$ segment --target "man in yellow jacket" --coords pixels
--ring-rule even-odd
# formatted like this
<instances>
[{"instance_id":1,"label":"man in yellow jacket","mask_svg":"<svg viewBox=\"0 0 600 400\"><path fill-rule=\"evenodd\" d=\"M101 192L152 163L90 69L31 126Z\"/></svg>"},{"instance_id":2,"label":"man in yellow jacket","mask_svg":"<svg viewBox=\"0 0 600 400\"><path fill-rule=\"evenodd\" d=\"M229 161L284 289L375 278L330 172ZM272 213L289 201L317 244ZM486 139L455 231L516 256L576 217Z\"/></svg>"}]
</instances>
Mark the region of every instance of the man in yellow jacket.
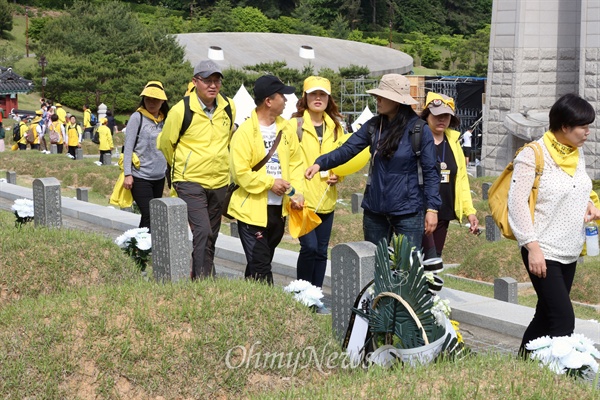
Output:
<instances>
[{"instance_id":1,"label":"man in yellow jacket","mask_svg":"<svg viewBox=\"0 0 600 400\"><path fill-rule=\"evenodd\" d=\"M219 92L221 88L223 76L219 66L211 60L204 60L195 67L192 81L197 89L170 109L162 131L157 140L157 147L164 155L171 170L170 176L178 197L185 201L188 207L188 221L193 234L193 262L191 274L192 279L204 278L214 276L214 257L216 240L220 229L223 202L229 182L229 145L235 118L235 107L232 99L222 96ZM188 128L182 131L186 115L191 117Z\"/></svg>"},{"instance_id":2,"label":"man in yellow jacket","mask_svg":"<svg viewBox=\"0 0 600 400\"><path fill-rule=\"evenodd\" d=\"M294 87L284 85L276 76L266 75L259 78L254 85L254 96L257 106L250 117L238 129L232 139L230 166L234 182L240 186L232 195L228 210L229 214L238 220L238 230L247 261L245 278L273 284L273 280L271 264L275 250L284 234L287 202L292 202L291 207L302 210L304 201L303 194L304 186L303 165L301 152L295 127L280 116L285 107L286 99L284 95L294 93ZM260 169L254 167L268 154L272 155ZM274 146L276 151L271 152Z\"/></svg>"}]
</instances>

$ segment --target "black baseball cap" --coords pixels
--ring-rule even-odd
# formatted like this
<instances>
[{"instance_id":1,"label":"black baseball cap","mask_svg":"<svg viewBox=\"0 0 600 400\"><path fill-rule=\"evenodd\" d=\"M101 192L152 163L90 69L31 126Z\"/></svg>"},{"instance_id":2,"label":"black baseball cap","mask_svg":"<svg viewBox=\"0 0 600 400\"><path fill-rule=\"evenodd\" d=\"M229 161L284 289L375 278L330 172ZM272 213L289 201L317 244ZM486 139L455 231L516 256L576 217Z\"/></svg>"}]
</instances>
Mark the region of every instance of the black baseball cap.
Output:
<instances>
[{"instance_id":1,"label":"black baseball cap","mask_svg":"<svg viewBox=\"0 0 600 400\"><path fill-rule=\"evenodd\" d=\"M291 94L295 92L295 87L285 85L280 79L275 76L271 75L265 75L258 78L255 83L253 91L255 99L259 100L270 96L276 93L287 94Z\"/></svg>"}]
</instances>

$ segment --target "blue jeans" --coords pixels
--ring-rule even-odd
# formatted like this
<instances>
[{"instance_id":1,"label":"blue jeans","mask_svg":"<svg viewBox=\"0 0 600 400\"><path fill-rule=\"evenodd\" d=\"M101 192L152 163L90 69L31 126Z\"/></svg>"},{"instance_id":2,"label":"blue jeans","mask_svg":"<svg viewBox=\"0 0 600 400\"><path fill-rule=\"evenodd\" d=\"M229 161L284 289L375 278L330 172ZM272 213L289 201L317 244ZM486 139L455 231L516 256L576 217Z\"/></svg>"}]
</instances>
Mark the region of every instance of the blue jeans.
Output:
<instances>
[{"instance_id":1,"label":"blue jeans","mask_svg":"<svg viewBox=\"0 0 600 400\"><path fill-rule=\"evenodd\" d=\"M310 282L313 286L322 287L326 270L329 241L331 234L334 217L334 212L326 214L317 213L322 222L314 230L303 236L299 237L300 244L301 246L297 262L297 279L301 279Z\"/></svg>"},{"instance_id":2,"label":"blue jeans","mask_svg":"<svg viewBox=\"0 0 600 400\"><path fill-rule=\"evenodd\" d=\"M424 230L424 215L422 211L410 214L398 216L379 214L364 210L363 221L363 231L365 240L377 245L384 237L389 244L393 232L397 235L403 234L417 250L421 250L422 237Z\"/></svg>"}]
</instances>

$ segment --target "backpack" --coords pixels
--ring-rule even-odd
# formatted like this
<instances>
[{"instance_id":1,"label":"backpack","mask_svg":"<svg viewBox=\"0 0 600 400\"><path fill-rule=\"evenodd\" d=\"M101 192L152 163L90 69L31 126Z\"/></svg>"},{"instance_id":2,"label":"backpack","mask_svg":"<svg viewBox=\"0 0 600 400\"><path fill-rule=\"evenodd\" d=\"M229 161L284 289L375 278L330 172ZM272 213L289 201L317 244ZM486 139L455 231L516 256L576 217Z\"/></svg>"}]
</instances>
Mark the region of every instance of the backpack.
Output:
<instances>
[{"instance_id":1,"label":"backpack","mask_svg":"<svg viewBox=\"0 0 600 400\"><path fill-rule=\"evenodd\" d=\"M58 144L58 143L60 140L60 136L59 132L55 130L55 127L53 123L50 123L48 127L50 143L53 144Z\"/></svg>"},{"instance_id":2,"label":"backpack","mask_svg":"<svg viewBox=\"0 0 600 400\"><path fill-rule=\"evenodd\" d=\"M97 124L98 123L98 119L95 113L90 112L90 123L92 126Z\"/></svg>"},{"instance_id":3,"label":"backpack","mask_svg":"<svg viewBox=\"0 0 600 400\"><path fill-rule=\"evenodd\" d=\"M13 127L13 142L16 142L20 141L21 137L20 128L20 122L16 122L14 126Z\"/></svg>"},{"instance_id":4,"label":"backpack","mask_svg":"<svg viewBox=\"0 0 600 400\"><path fill-rule=\"evenodd\" d=\"M25 135L26 141L29 143L34 143L35 139L35 132L36 126L32 124L28 129Z\"/></svg>"},{"instance_id":5,"label":"backpack","mask_svg":"<svg viewBox=\"0 0 600 400\"><path fill-rule=\"evenodd\" d=\"M508 222L508 196L514 168L514 158L507 166L502 173L494 182L488 192L488 201L493 220L499 228L502 235L507 239L516 240ZM533 221L535 206L537 199L540 178L543 173L544 165L543 150L540 144L536 141L523 145L515 154L515 158L525 147L529 147L534 150L536 163L535 177L529 199L529 204L531 215Z\"/></svg>"},{"instance_id":6,"label":"backpack","mask_svg":"<svg viewBox=\"0 0 600 400\"><path fill-rule=\"evenodd\" d=\"M100 142L98 130L98 125L94 126L91 141L96 144L100 144Z\"/></svg>"},{"instance_id":7,"label":"backpack","mask_svg":"<svg viewBox=\"0 0 600 400\"><path fill-rule=\"evenodd\" d=\"M417 158L418 180L419 186L423 186L423 176L422 167L420 159L421 151L421 143L422 133L423 127L427 122L420 118L418 118L413 127L409 132L409 137L411 142L411 146L413 151ZM376 129L375 124L370 123L368 129L371 145L375 142L375 133ZM371 156L371 167L373 162L373 158ZM371 175L371 171L369 171L369 175Z\"/></svg>"},{"instance_id":8,"label":"backpack","mask_svg":"<svg viewBox=\"0 0 600 400\"><path fill-rule=\"evenodd\" d=\"M185 95L183 99L184 109L184 115L178 138L176 142L173 147L173 163L175 159L176 148L182 136L186 132L190 125L192 121L193 117L193 113L190 107L190 100L189 95ZM230 131L233 126L232 109L227 97L223 95L222 96L227 104L224 110L229 118L230 120ZM172 180L174 171L171 167L171 165L167 163L167 167L165 172L168 188L170 189L172 185Z\"/></svg>"}]
</instances>

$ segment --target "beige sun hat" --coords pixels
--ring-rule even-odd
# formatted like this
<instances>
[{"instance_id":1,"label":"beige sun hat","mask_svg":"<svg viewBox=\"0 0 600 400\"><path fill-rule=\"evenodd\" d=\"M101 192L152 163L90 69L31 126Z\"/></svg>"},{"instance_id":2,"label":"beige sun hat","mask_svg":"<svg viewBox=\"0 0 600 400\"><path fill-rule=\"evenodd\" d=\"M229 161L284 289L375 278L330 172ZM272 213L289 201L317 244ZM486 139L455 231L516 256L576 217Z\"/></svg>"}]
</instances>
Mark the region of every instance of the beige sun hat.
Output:
<instances>
[{"instance_id":1,"label":"beige sun hat","mask_svg":"<svg viewBox=\"0 0 600 400\"><path fill-rule=\"evenodd\" d=\"M386 74L381 78L378 88L365 91L370 95L380 96L398 103L408 105L414 105L419 103L410 95L410 81L405 76L398 74Z\"/></svg>"}]
</instances>

